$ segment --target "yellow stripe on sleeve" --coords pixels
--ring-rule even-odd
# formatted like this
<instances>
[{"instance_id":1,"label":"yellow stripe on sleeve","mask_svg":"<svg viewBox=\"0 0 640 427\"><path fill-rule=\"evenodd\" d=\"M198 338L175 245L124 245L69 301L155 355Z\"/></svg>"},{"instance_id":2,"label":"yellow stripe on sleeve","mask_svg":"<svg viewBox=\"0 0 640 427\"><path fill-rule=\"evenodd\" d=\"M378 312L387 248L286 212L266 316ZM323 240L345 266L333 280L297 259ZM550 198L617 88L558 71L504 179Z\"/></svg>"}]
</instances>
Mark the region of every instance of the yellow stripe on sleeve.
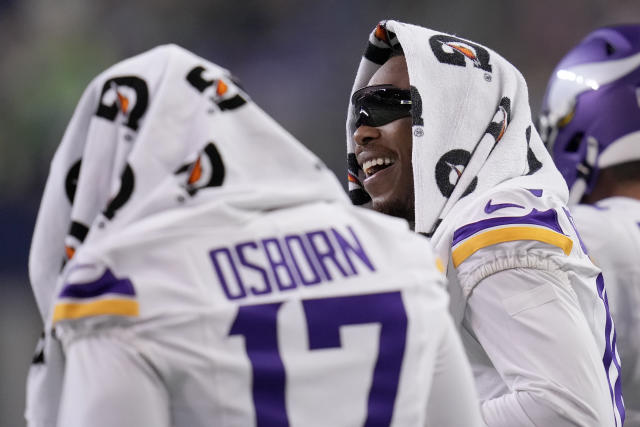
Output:
<instances>
[{"instance_id":1,"label":"yellow stripe on sleeve","mask_svg":"<svg viewBox=\"0 0 640 427\"><path fill-rule=\"evenodd\" d=\"M470 256L477 251L488 246L505 242L523 240L533 240L543 242L561 248L567 256L571 252L573 241L569 237L554 231L545 228L525 227L521 226L519 227L509 227L487 231L470 238L458 245L452 254L453 263L456 268Z\"/></svg>"},{"instance_id":2,"label":"yellow stripe on sleeve","mask_svg":"<svg viewBox=\"0 0 640 427\"><path fill-rule=\"evenodd\" d=\"M139 306L138 302L133 300L113 299L108 299L85 303L60 303L55 306L53 316L53 323L63 320L74 319L85 317L104 315L139 316Z\"/></svg>"}]
</instances>

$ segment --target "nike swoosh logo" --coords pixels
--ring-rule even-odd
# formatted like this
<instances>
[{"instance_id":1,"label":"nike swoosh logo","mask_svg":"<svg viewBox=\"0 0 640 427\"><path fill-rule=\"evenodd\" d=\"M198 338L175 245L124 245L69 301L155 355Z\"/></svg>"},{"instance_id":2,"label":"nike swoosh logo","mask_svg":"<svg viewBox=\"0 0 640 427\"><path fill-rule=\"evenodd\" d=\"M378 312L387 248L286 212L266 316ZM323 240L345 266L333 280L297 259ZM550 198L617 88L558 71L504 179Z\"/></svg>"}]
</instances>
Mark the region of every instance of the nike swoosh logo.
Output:
<instances>
[{"instance_id":1,"label":"nike swoosh logo","mask_svg":"<svg viewBox=\"0 0 640 427\"><path fill-rule=\"evenodd\" d=\"M490 199L487 203L484 208L484 212L488 214L489 214L497 210L510 207L515 207L524 209L524 207L523 206L511 203L493 204L491 204L492 200Z\"/></svg>"}]
</instances>

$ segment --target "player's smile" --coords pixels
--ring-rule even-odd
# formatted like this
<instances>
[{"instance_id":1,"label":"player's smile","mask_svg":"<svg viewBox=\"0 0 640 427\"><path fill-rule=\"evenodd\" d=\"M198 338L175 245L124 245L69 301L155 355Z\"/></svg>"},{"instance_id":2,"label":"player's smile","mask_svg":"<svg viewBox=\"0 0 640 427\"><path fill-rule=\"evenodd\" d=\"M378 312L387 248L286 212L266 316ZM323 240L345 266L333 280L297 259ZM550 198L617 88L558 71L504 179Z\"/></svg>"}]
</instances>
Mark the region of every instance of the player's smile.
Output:
<instances>
[{"instance_id":1,"label":"player's smile","mask_svg":"<svg viewBox=\"0 0 640 427\"><path fill-rule=\"evenodd\" d=\"M361 167L364 171L367 177L367 178L371 177L375 174L389 167L395 163L395 160L391 159L388 157L375 157L368 160L363 159Z\"/></svg>"},{"instance_id":2,"label":"player's smile","mask_svg":"<svg viewBox=\"0 0 640 427\"><path fill-rule=\"evenodd\" d=\"M385 158L379 157L364 163L363 168L365 171L366 177L363 183L366 191L373 197L385 193L385 185L388 186L393 179L393 173L397 168L393 168L394 163L387 157ZM374 162L377 163L373 166L368 166L366 165ZM385 164L386 161L390 162Z\"/></svg>"}]
</instances>

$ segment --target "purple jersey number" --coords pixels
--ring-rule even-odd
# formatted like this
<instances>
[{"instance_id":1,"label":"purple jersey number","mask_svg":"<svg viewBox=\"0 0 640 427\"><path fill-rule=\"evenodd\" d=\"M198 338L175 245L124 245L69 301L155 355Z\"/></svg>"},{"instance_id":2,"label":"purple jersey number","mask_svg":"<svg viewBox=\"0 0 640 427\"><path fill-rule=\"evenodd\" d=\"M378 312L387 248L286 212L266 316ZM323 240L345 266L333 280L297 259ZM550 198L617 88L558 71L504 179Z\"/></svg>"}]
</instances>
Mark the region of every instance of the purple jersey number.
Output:
<instances>
[{"instance_id":1,"label":"purple jersey number","mask_svg":"<svg viewBox=\"0 0 640 427\"><path fill-rule=\"evenodd\" d=\"M407 318L400 292L385 293L303 300L303 307L306 319L310 350L341 347L340 326L380 323L379 350L368 398L368 412L364 427L388 426L391 421L406 342ZM229 335L244 335L247 353L253 369L253 397L258 427L284 427L289 425L285 403L286 374L279 352L277 336L277 315L282 303L241 306Z\"/></svg>"}]
</instances>

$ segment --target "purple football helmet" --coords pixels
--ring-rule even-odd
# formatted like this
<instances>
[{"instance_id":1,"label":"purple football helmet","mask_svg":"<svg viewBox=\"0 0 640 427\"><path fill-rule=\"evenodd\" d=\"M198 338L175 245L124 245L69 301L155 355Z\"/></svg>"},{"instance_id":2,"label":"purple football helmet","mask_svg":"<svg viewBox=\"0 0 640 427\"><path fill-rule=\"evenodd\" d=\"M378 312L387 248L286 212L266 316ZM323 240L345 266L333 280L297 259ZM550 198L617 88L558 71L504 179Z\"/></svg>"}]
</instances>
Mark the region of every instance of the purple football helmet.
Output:
<instances>
[{"instance_id":1,"label":"purple football helmet","mask_svg":"<svg viewBox=\"0 0 640 427\"><path fill-rule=\"evenodd\" d=\"M538 123L538 129L558 168L565 179L570 190L570 203L577 203L593 190L600 169L627 162L640 160L640 25L624 25L601 28L591 33L566 55L556 67L547 87Z\"/></svg>"}]
</instances>

